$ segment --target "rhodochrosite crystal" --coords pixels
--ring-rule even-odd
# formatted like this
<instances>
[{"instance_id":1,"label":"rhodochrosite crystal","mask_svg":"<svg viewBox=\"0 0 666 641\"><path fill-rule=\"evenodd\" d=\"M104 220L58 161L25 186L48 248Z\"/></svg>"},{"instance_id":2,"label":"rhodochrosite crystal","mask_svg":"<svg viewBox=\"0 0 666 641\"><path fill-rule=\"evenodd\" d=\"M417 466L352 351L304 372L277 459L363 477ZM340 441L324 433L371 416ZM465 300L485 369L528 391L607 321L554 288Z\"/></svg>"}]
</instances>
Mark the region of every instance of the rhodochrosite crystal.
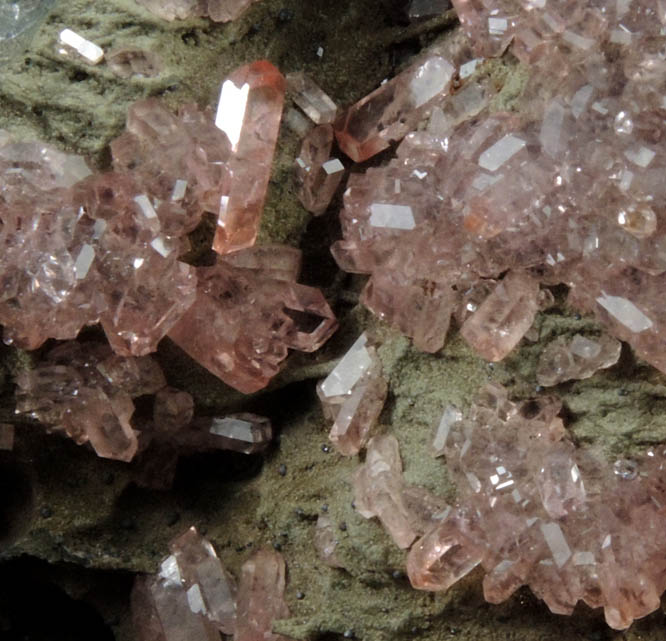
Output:
<instances>
[{"instance_id":1,"label":"rhodochrosite crystal","mask_svg":"<svg viewBox=\"0 0 666 641\"><path fill-rule=\"evenodd\" d=\"M510 401L504 388L491 384L483 390L466 418L454 419L443 439L449 473L458 487L459 504L440 514L437 522L412 546L406 567L413 586L428 590L445 590L480 563L485 570L484 593L487 600L496 604L508 598L520 585L528 585L555 613L570 614L580 599L593 608L603 607L608 625L621 630L659 607L666 582L662 552L666 549L666 496L664 489L666 454L663 448L649 450L643 460L632 465L619 461L613 466L572 444L558 415L561 404L556 398L543 397L517 404Z\"/></svg>"},{"instance_id":2,"label":"rhodochrosite crystal","mask_svg":"<svg viewBox=\"0 0 666 641\"><path fill-rule=\"evenodd\" d=\"M666 233L663 227L665 106L664 15L657 0L636 0L629 2L562 3L500 0L458 0L453 3L475 50L459 68L454 92L427 84L438 92L427 126L414 130L423 115L404 93L418 67L411 67L346 112L335 124L341 147L355 160L361 160L407 133L389 163L350 176L341 217L344 238L333 246L334 256L344 270L371 275L362 299L372 311L398 327L426 352L442 347L452 314L462 323L462 334L484 359L501 360L525 334L537 309L537 285L567 284L572 305L595 313L613 336L630 343L638 355L666 373L663 282L666 277ZM524 91L526 109L509 113L487 110L494 88L472 71L483 62L474 56L499 55L506 47L532 71ZM385 116L401 114L396 121Z\"/></svg>"}]
</instances>

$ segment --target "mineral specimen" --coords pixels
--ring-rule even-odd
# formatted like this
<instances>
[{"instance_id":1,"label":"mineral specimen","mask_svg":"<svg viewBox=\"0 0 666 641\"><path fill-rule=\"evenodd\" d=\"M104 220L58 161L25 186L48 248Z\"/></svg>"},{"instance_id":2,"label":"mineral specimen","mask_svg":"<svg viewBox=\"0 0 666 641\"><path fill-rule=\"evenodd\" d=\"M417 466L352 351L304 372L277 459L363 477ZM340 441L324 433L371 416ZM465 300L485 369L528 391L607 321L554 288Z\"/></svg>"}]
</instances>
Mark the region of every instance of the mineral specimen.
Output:
<instances>
[{"instance_id":1,"label":"mineral specimen","mask_svg":"<svg viewBox=\"0 0 666 641\"><path fill-rule=\"evenodd\" d=\"M316 125L327 124L332 123L335 119L337 111L337 106L327 94L308 76L301 72L292 72L286 76L287 87L294 101Z\"/></svg>"},{"instance_id":2,"label":"mineral specimen","mask_svg":"<svg viewBox=\"0 0 666 641\"><path fill-rule=\"evenodd\" d=\"M445 590L480 563L486 572L483 584L486 600L496 603L507 599L520 585L527 585L556 613L570 615L579 599L594 608L603 606L608 624L620 630L659 607L666 580L660 559L666 546L663 524L666 502L663 483L666 460L663 448L649 450L641 462L608 464L585 449L576 449L568 439L562 421L557 415L562 404L555 398L543 397L517 404L508 400L506 391L495 384L484 389L467 417L449 426L445 448L449 473L458 486L459 504L446 512L411 549L406 566L413 586L428 590Z\"/></svg>"},{"instance_id":3,"label":"mineral specimen","mask_svg":"<svg viewBox=\"0 0 666 641\"><path fill-rule=\"evenodd\" d=\"M333 128L329 125L321 125L311 130L304 138L299 156L295 163L295 173L298 190L297 195L304 208L317 216L325 212L344 175L344 166L339 159L330 157L333 140Z\"/></svg>"},{"instance_id":4,"label":"mineral specimen","mask_svg":"<svg viewBox=\"0 0 666 641\"><path fill-rule=\"evenodd\" d=\"M128 78L133 76L144 77L153 77L159 75L162 67L161 61L158 55L150 51L136 48L121 48L110 51L106 56L106 60L107 64L114 74L122 78Z\"/></svg>"},{"instance_id":5,"label":"mineral specimen","mask_svg":"<svg viewBox=\"0 0 666 641\"><path fill-rule=\"evenodd\" d=\"M336 329L338 323L320 291L288 280L280 280L265 274L269 270L235 267L220 258L215 266L197 268L199 283L195 302L169 333L169 337L192 357L228 384L245 393L253 392L264 387L278 371L290 348L311 351L318 349ZM273 254L279 261L281 252L278 247L265 256L268 261ZM306 320L315 320L314 330L306 331Z\"/></svg>"},{"instance_id":6,"label":"mineral specimen","mask_svg":"<svg viewBox=\"0 0 666 641\"><path fill-rule=\"evenodd\" d=\"M331 518L326 515L319 515L317 519L315 533L313 538L313 542L320 560L327 565L331 567L343 567L335 552L338 544L336 528Z\"/></svg>"},{"instance_id":7,"label":"mineral specimen","mask_svg":"<svg viewBox=\"0 0 666 641\"><path fill-rule=\"evenodd\" d=\"M59 35L59 53L62 55L77 55L77 57L88 64L95 65L102 61L104 57L104 52L102 48L70 29L63 29Z\"/></svg>"},{"instance_id":8,"label":"mineral specimen","mask_svg":"<svg viewBox=\"0 0 666 641\"><path fill-rule=\"evenodd\" d=\"M9 136L0 135L0 241L3 276L0 294L0 318L5 342L29 349L38 348L47 338L72 339L86 325L100 322L114 351L124 356L141 356L152 352L167 333L189 353L225 381L248 393L264 387L277 371L289 348L314 351L334 332L336 320L319 290L295 284L300 265L300 251L274 245L252 249L261 215L282 108L285 80L269 62L259 61L238 69L224 84L215 122L211 111L184 104L175 115L157 99L140 100L129 108L126 132L112 142L113 171L93 175L81 157L64 154L42 143L14 143ZM220 216L214 248L223 253L247 248L210 267L196 269L178 259L187 243L186 237L198 224L205 211ZM313 331L304 331L299 324L320 316L322 320ZM219 332L211 331L211 321L219 326Z\"/></svg>"},{"instance_id":9,"label":"mineral specimen","mask_svg":"<svg viewBox=\"0 0 666 641\"><path fill-rule=\"evenodd\" d=\"M153 577L141 576L136 579L132 595L132 617L140 641L220 641L219 631L231 635L235 628L235 582L223 567L210 543L199 535L194 527L170 544L172 554L162 561L158 574Z\"/></svg>"},{"instance_id":10,"label":"mineral specimen","mask_svg":"<svg viewBox=\"0 0 666 641\"><path fill-rule=\"evenodd\" d=\"M289 617L289 612L284 596L286 577L286 567L284 559L280 553L274 550L259 549L242 566L237 599L237 617L234 641L288 641L287 638L272 632L272 624L274 620Z\"/></svg>"},{"instance_id":11,"label":"mineral specimen","mask_svg":"<svg viewBox=\"0 0 666 641\"><path fill-rule=\"evenodd\" d=\"M657 51L663 42L663 12L650 0L617 3L610 0L565 7L551 3L459 0L453 2L475 50L460 67L455 90L447 99L442 85L427 84L439 92L427 128L413 131L423 112L409 105L404 88L417 66L393 79L345 113L335 126L342 149L360 161L408 132L389 164L350 177L341 215L343 239L334 245L333 254L343 270L371 274L363 300L368 307L412 337L419 348L432 352L441 347L451 313L459 309L462 294L489 279L500 281L486 302L480 300L463 325L463 334L485 359L502 359L525 331L535 310L535 281L548 285L564 282L570 289L570 302L582 310L594 312L614 336L630 343L638 355L666 373L661 287L666 271L665 234L659 222L664 186L660 177L664 166L663 63ZM482 113L493 87L477 84L469 70L479 66L478 56L499 55L507 46L532 72L524 91L524 111ZM521 273L522 285L512 288ZM440 69L437 78L450 77Z\"/></svg>"},{"instance_id":12,"label":"mineral specimen","mask_svg":"<svg viewBox=\"0 0 666 641\"><path fill-rule=\"evenodd\" d=\"M558 338L548 344L540 356L537 368L537 382L543 386L551 386L567 380L589 378L598 370L608 368L614 365L620 357L621 345L619 341L606 335L602 335L598 338L590 338L577 334L571 339L563 337Z\"/></svg>"},{"instance_id":13,"label":"mineral specimen","mask_svg":"<svg viewBox=\"0 0 666 641\"><path fill-rule=\"evenodd\" d=\"M115 356L107 345L100 343L87 343L67 342L53 349L47 354L45 362L30 370L25 370L17 376L17 411L28 413L54 430L64 432L79 444L89 442L99 456L127 461L132 459L138 448L137 434L130 422L134 410L133 397L154 393L166 384L160 367L148 356L137 358Z\"/></svg>"},{"instance_id":14,"label":"mineral specimen","mask_svg":"<svg viewBox=\"0 0 666 641\"><path fill-rule=\"evenodd\" d=\"M367 443L384 404L388 388L386 380L382 377L381 366L374 347L369 342L365 332L354 343L326 379L320 382L316 388L327 419L334 421L329 437L336 448L343 455L350 456L359 452Z\"/></svg>"},{"instance_id":15,"label":"mineral specimen","mask_svg":"<svg viewBox=\"0 0 666 641\"><path fill-rule=\"evenodd\" d=\"M391 142L398 140L415 127L435 101L447 92L455 70L451 63L439 55L430 55L419 61L343 112L335 122L335 134L341 149L356 162L364 161L388 147Z\"/></svg>"},{"instance_id":16,"label":"mineral specimen","mask_svg":"<svg viewBox=\"0 0 666 641\"><path fill-rule=\"evenodd\" d=\"M379 435L372 438L368 444L365 463L358 469L354 478L355 506L359 513L366 518L378 517L399 548L408 548L419 535L424 533L432 523L436 516L444 507L444 502L420 488L408 487L404 481L398 443L394 436L387 435Z\"/></svg>"},{"instance_id":17,"label":"mineral specimen","mask_svg":"<svg viewBox=\"0 0 666 641\"><path fill-rule=\"evenodd\" d=\"M272 167L272 162L279 131L285 92L285 79L269 61L260 60L237 69L223 82L215 121L220 130L226 134L230 145L230 155L228 161L228 171L230 175L228 190L221 195L218 202L218 225L212 249L221 254L229 253L252 246L255 242Z\"/></svg>"}]
</instances>

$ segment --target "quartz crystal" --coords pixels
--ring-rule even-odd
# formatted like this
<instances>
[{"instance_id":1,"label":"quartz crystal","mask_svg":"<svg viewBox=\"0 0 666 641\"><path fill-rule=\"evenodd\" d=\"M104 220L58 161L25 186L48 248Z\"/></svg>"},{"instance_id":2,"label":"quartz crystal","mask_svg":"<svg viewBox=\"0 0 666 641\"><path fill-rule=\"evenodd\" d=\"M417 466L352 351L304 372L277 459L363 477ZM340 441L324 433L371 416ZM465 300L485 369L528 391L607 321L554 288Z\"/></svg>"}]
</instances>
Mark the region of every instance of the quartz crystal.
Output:
<instances>
[{"instance_id":1,"label":"quartz crystal","mask_svg":"<svg viewBox=\"0 0 666 641\"><path fill-rule=\"evenodd\" d=\"M608 368L616 364L620 357L621 345L619 341L606 335L595 338L590 338L576 333L572 338L560 337L548 344L540 356L537 368L537 382L543 386L551 386L567 380L589 378L598 370Z\"/></svg>"},{"instance_id":2,"label":"quartz crystal","mask_svg":"<svg viewBox=\"0 0 666 641\"><path fill-rule=\"evenodd\" d=\"M235 627L235 615L236 605L235 601L236 589L235 581L225 569L216 554L212 545L198 533L193 526L186 533L170 542L170 550L177 565L182 582L191 604L197 603L200 612L216 625L219 630L225 634L233 634Z\"/></svg>"},{"instance_id":3,"label":"quartz crystal","mask_svg":"<svg viewBox=\"0 0 666 641\"><path fill-rule=\"evenodd\" d=\"M213 246L216 253L225 254L249 247L254 244L258 229L272 167L272 161L279 131L285 92L285 79L269 61L260 60L237 69L223 82L215 122L217 126L227 137L230 144L230 157L228 161L230 180L228 189L219 200L218 225Z\"/></svg>"},{"instance_id":4,"label":"quartz crystal","mask_svg":"<svg viewBox=\"0 0 666 641\"><path fill-rule=\"evenodd\" d=\"M315 351L335 329L336 320L319 290L296 284L301 259L299 250L273 245L252 249L269 177L282 106L285 80L270 63L261 60L238 69L224 84L216 121L211 110L186 103L175 114L158 99L141 100L129 107L126 131L110 143L114 169L94 175L82 157L65 154L43 143L20 143L0 131L0 263L3 275L0 285L0 318L5 343L28 349L40 347L48 338L73 339L85 325L100 323L114 352L123 356L142 356L155 351L160 340L168 333L191 355L230 384L247 393L262 388L278 370L289 348ZM216 248L224 253L244 246L218 265L198 270L178 259L205 212L220 216Z\"/></svg>"},{"instance_id":5,"label":"quartz crystal","mask_svg":"<svg viewBox=\"0 0 666 641\"><path fill-rule=\"evenodd\" d=\"M317 392L323 407L326 417L334 422L329 437L336 449L343 455L350 456L358 453L367 443L385 402L388 389L387 383L381 373L381 365L374 347L368 343L368 336L364 333L354 343L326 379L320 382L317 387Z\"/></svg>"},{"instance_id":6,"label":"quartz crystal","mask_svg":"<svg viewBox=\"0 0 666 641\"><path fill-rule=\"evenodd\" d=\"M358 512L366 518L378 517L399 548L408 548L419 534L423 534L433 522L434 515L440 512L444 506L443 502L420 488L410 488L406 485L402 476L402 464L397 440L392 435L379 435L372 438L368 444L365 462L357 471L354 479L355 505Z\"/></svg>"},{"instance_id":7,"label":"quartz crystal","mask_svg":"<svg viewBox=\"0 0 666 641\"><path fill-rule=\"evenodd\" d=\"M316 550L319 558L322 562L331 567L344 567L336 555L336 549L338 544L337 533L337 529L331 518L325 514L320 514L317 519L313 541Z\"/></svg>"},{"instance_id":8,"label":"quartz crystal","mask_svg":"<svg viewBox=\"0 0 666 641\"><path fill-rule=\"evenodd\" d=\"M290 615L284 596L286 577L286 567L284 559L279 552L269 549L259 549L242 565L237 598L237 618L234 641L287 641L287 638L272 632L272 624L274 620L286 618Z\"/></svg>"},{"instance_id":9,"label":"quartz crystal","mask_svg":"<svg viewBox=\"0 0 666 641\"><path fill-rule=\"evenodd\" d=\"M337 111L337 106L327 94L308 76L301 72L293 72L286 75L286 81L288 90L294 101L316 125L328 124L334 122Z\"/></svg>"},{"instance_id":10,"label":"quartz crystal","mask_svg":"<svg viewBox=\"0 0 666 641\"><path fill-rule=\"evenodd\" d=\"M136 48L120 48L107 52L106 59L107 64L114 74L122 78L129 78L133 76L142 77L154 77L159 75L163 65L158 55L150 51Z\"/></svg>"},{"instance_id":11,"label":"quartz crystal","mask_svg":"<svg viewBox=\"0 0 666 641\"><path fill-rule=\"evenodd\" d=\"M330 156L333 140L333 128L329 125L321 125L311 130L304 138L300 153L295 163L295 175L298 188L297 195L304 208L314 214L319 215L325 212L343 177L345 168L341 161Z\"/></svg>"},{"instance_id":12,"label":"quartz crystal","mask_svg":"<svg viewBox=\"0 0 666 641\"><path fill-rule=\"evenodd\" d=\"M562 404L554 397L540 397L517 404L510 401L504 388L493 384L480 391L477 400L465 417L453 416L443 441L449 475L459 490L459 504L438 514L424 535L411 547L407 563L408 575L414 587L427 590L445 590L480 564L485 569L484 596L494 604L505 600L522 585L527 585L557 614L571 614L578 600L594 608L603 607L608 625L619 630L658 608L666 583L663 564L654 562L666 547L664 528L666 498L662 481L666 464L665 448L651 449L638 461L621 460L611 464L572 444L558 414ZM386 461L384 475L397 464ZM582 352L593 346L580 342Z\"/></svg>"}]
</instances>

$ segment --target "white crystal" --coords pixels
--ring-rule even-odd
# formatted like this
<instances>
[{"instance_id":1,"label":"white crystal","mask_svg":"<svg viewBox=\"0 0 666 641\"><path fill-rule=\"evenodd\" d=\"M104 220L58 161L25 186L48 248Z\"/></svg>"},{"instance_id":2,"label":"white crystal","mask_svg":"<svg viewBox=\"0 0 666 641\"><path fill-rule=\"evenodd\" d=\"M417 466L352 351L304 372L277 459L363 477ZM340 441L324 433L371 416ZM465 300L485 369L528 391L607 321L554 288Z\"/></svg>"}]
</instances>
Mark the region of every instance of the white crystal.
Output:
<instances>
[{"instance_id":1,"label":"white crystal","mask_svg":"<svg viewBox=\"0 0 666 641\"><path fill-rule=\"evenodd\" d=\"M137 204L146 218L151 219L157 218L157 214L150 200L146 194L142 194L135 197L134 200Z\"/></svg>"},{"instance_id":2,"label":"white crystal","mask_svg":"<svg viewBox=\"0 0 666 641\"><path fill-rule=\"evenodd\" d=\"M77 280L82 280L86 277L95 257L95 249L90 245L84 244L81 249L75 262L74 268Z\"/></svg>"},{"instance_id":3,"label":"white crystal","mask_svg":"<svg viewBox=\"0 0 666 641\"><path fill-rule=\"evenodd\" d=\"M462 412L453 405L450 405L446 407L438 425L433 444L434 449L438 456L443 453L450 429L456 423L462 420Z\"/></svg>"},{"instance_id":4,"label":"white crystal","mask_svg":"<svg viewBox=\"0 0 666 641\"><path fill-rule=\"evenodd\" d=\"M445 91L448 87L455 70L453 66L445 59L438 56L430 59L420 66L417 72L410 83L410 88L411 100L415 108L420 107L439 94Z\"/></svg>"},{"instance_id":5,"label":"white crystal","mask_svg":"<svg viewBox=\"0 0 666 641\"><path fill-rule=\"evenodd\" d=\"M461 65L459 72L459 78L464 79L472 75L476 69L476 68L483 60L482 58L478 58L469 61Z\"/></svg>"},{"instance_id":6,"label":"white crystal","mask_svg":"<svg viewBox=\"0 0 666 641\"><path fill-rule=\"evenodd\" d=\"M215 125L221 130L226 133L234 152L236 151L245 117L249 95L250 85L246 82L240 89L230 80L226 80L221 87L220 97L216 114Z\"/></svg>"},{"instance_id":7,"label":"white crystal","mask_svg":"<svg viewBox=\"0 0 666 641\"><path fill-rule=\"evenodd\" d=\"M478 163L483 169L494 172L518 152L526 146L526 142L522 139L512 134L507 134L480 155Z\"/></svg>"},{"instance_id":8,"label":"white crystal","mask_svg":"<svg viewBox=\"0 0 666 641\"><path fill-rule=\"evenodd\" d=\"M403 230L411 230L415 228L415 222L411 206L404 205L398 205L387 203L373 203L370 207L371 214L369 222L374 227L398 229Z\"/></svg>"},{"instance_id":9,"label":"white crystal","mask_svg":"<svg viewBox=\"0 0 666 641\"><path fill-rule=\"evenodd\" d=\"M337 173L344 170L344 166L340 160L336 158L332 158L324 163L322 165L323 170L329 175Z\"/></svg>"},{"instance_id":10,"label":"white crystal","mask_svg":"<svg viewBox=\"0 0 666 641\"><path fill-rule=\"evenodd\" d=\"M372 365L371 356L367 349L367 336L363 332L324 381L320 384L320 390L326 398L341 396L349 394L358 381Z\"/></svg>"},{"instance_id":11,"label":"white crystal","mask_svg":"<svg viewBox=\"0 0 666 641\"><path fill-rule=\"evenodd\" d=\"M59 33L59 40L62 44L72 48L80 55L93 64L97 64L104 58L104 52L102 48L78 34L70 29L66 28Z\"/></svg>"},{"instance_id":12,"label":"white crystal","mask_svg":"<svg viewBox=\"0 0 666 641\"><path fill-rule=\"evenodd\" d=\"M605 309L619 322L624 325L632 331L638 333L647 330L653 326L652 320L643 313L639 308L626 298L609 295L602 291L602 295L595 300Z\"/></svg>"},{"instance_id":13,"label":"white crystal","mask_svg":"<svg viewBox=\"0 0 666 641\"><path fill-rule=\"evenodd\" d=\"M572 556L571 550L559 525L554 522L540 524L540 529L549 548L557 567L561 568Z\"/></svg>"},{"instance_id":14,"label":"white crystal","mask_svg":"<svg viewBox=\"0 0 666 641\"><path fill-rule=\"evenodd\" d=\"M177 179L174 185L173 191L171 197L171 201L175 202L179 202L184 198L188 184L186 180L181 179Z\"/></svg>"},{"instance_id":15,"label":"white crystal","mask_svg":"<svg viewBox=\"0 0 666 641\"><path fill-rule=\"evenodd\" d=\"M637 149L629 149L624 152L625 157L633 163L643 168L647 167L651 163L655 156L655 152L643 146Z\"/></svg>"},{"instance_id":16,"label":"white crystal","mask_svg":"<svg viewBox=\"0 0 666 641\"><path fill-rule=\"evenodd\" d=\"M252 443L255 441L253 434L251 423L240 419L229 417L224 418L218 418L213 420L212 425L209 431L213 434L245 442Z\"/></svg>"},{"instance_id":17,"label":"white crystal","mask_svg":"<svg viewBox=\"0 0 666 641\"><path fill-rule=\"evenodd\" d=\"M187 600L191 611L196 614L197 613L206 614L206 609L201 591L199 586L196 582L186 591Z\"/></svg>"},{"instance_id":18,"label":"white crystal","mask_svg":"<svg viewBox=\"0 0 666 641\"><path fill-rule=\"evenodd\" d=\"M182 581L182 579L177 561L175 555L170 555L160 565L159 577L165 580L168 584L180 586Z\"/></svg>"}]
</instances>

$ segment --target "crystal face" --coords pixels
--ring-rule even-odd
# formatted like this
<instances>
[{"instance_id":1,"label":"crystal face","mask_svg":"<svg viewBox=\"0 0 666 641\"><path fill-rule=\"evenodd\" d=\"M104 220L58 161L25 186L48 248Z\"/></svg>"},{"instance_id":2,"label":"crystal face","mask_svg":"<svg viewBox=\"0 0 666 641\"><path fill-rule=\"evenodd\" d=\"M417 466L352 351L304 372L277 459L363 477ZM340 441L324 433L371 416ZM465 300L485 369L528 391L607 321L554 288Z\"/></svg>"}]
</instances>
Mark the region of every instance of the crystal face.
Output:
<instances>
[{"instance_id":1,"label":"crystal face","mask_svg":"<svg viewBox=\"0 0 666 641\"><path fill-rule=\"evenodd\" d=\"M426 590L445 590L480 564L486 572L483 583L485 599L495 604L505 600L521 585L528 585L555 613L570 615L579 600L593 607L603 607L608 625L621 630L659 607L659 596L666 587L662 566L651 561L666 543L663 528L665 498L662 479L666 463L662 451L649 450L640 460L621 459L612 464L599 459L589 451L579 450L569 441L558 413L562 404L555 398L542 397L514 405L500 386L492 385L481 391L466 416L448 409L444 412L449 424L443 449L446 455L448 471L460 491L458 504L434 516L424 535L412 545L406 564L412 586ZM580 339L572 349L595 359L603 352L604 347ZM400 463L394 452L391 463L383 463L383 475ZM396 519L400 513L395 507L389 514ZM374 461L369 452L366 467ZM385 524L390 533L394 524Z\"/></svg>"}]
</instances>

